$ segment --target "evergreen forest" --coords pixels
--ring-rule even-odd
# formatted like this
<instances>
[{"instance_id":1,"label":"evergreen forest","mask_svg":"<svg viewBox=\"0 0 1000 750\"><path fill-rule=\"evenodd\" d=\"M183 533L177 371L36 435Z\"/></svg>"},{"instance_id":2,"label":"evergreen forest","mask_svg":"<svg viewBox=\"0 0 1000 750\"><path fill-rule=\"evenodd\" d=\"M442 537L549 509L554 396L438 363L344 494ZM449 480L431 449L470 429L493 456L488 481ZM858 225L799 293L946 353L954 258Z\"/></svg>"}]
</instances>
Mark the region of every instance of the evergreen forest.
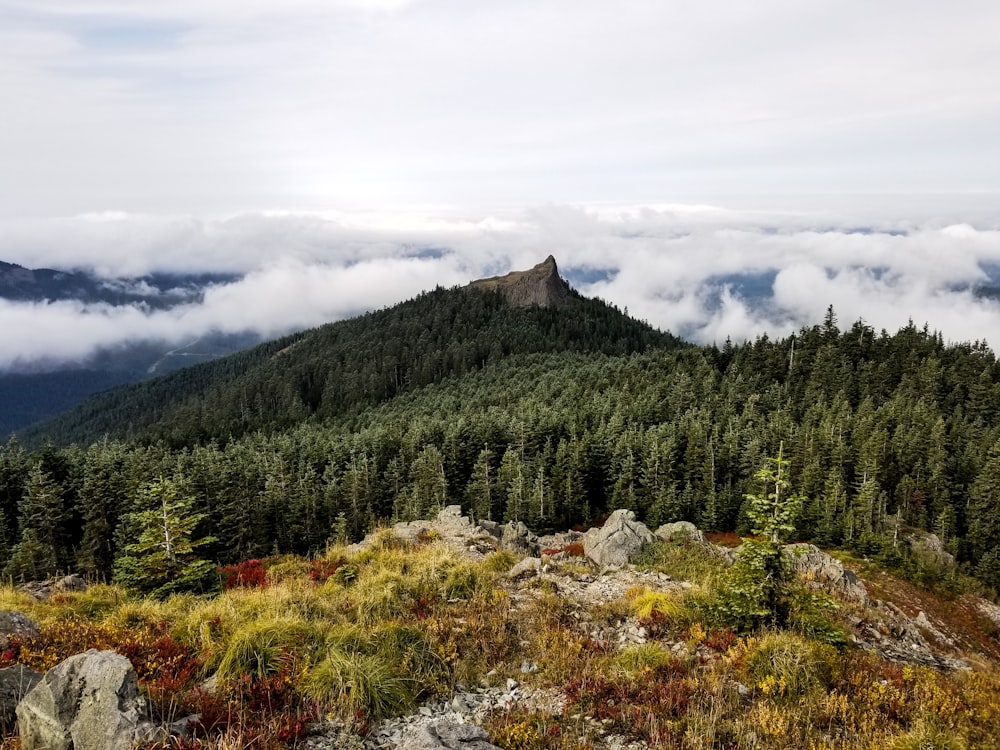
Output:
<instances>
[{"instance_id":1,"label":"evergreen forest","mask_svg":"<svg viewBox=\"0 0 1000 750\"><path fill-rule=\"evenodd\" d=\"M926 326L878 332L861 321L841 327L832 307L823 321L785 338L701 347L684 343L600 301L577 297L566 307L515 307L495 291L439 288L400 305L270 342L239 354L98 395L70 412L12 438L0 450L0 566L17 582L75 570L97 580L138 580L144 530L152 522L174 523L188 555L213 565L175 571L189 589L204 586L213 567L274 554L320 552L335 538L357 538L384 521L426 518L448 504L460 504L477 519L522 521L537 532L589 527L617 508L630 508L649 525L689 519L705 530L750 532L747 496L756 491L754 472L781 450L793 491L804 499L794 527L797 538L870 556L920 575L919 565L894 540L904 526L933 531L959 561L963 571L995 589L1000 583L1000 367L985 343L950 343ZM160 579L144 587L167 594Z\"/></svg>"}]
</instances>

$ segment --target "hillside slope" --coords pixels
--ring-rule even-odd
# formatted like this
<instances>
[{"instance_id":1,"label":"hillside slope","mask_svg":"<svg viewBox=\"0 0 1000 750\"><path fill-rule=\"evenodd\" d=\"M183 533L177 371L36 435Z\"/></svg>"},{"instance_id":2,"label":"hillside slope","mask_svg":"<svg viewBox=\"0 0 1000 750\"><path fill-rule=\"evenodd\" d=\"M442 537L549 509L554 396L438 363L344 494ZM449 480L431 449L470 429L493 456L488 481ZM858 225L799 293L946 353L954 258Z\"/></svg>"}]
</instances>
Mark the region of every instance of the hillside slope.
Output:
<instances>
[{"instance_id":1,"label":"hillside slope","mask_svg":"<svg viewBox=\"0 0 1000 750\"><path fill-rule=\"evenodd\" d=\"M164 439L176 447L214 438L225 439L251 431L283 429L307 419L325 420L364 406L380 403L409 390L482 369L513 355L565 351L625 355L656 347L677 347L679 340L630 318L603 302L581 297L561 279L551 258L530 271L449 290L439 288L393 307L279 339L240 353L147 382L98 395L65 414L25 431L21 437L30 444L46 437L56 444L87 443L104 436Z\"/></svg>"}]
</instances>

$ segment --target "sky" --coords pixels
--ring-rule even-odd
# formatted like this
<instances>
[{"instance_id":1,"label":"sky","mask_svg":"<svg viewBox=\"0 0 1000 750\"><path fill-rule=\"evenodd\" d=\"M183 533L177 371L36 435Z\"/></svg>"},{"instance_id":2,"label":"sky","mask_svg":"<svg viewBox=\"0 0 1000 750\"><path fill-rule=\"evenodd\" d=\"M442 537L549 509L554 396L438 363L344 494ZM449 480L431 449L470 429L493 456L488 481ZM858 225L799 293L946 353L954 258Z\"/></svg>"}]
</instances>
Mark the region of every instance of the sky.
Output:
<instances>
[{"instance_id":1,"label":"sky","mask_svg":"<svg viewBox=\"0 0 1000 750\"><path fill-rule=\"evenodd\" d=\"M845 324L858 318L892 330L913 317L955 340L986 339L999 346L1000 310L969 292L1000 253L1000 5L993 0L838 0L337 0L0 0L0 259L32 267L88 268L110 277L164 270L238 271L243 281L211 290L203 303L165 313L71 305L0 305L0 368L43 358L83 359L94 347L153 336L175 339L213 329L278 333L398 302L436 284L447 286L537 263L549 253L578 274L580 291L602 297L655 324L703 342L785 333L817 320L832 303ZM763 273L771 285L768 305L749 305L728 277Z\"/></svg>"}]
</instances>

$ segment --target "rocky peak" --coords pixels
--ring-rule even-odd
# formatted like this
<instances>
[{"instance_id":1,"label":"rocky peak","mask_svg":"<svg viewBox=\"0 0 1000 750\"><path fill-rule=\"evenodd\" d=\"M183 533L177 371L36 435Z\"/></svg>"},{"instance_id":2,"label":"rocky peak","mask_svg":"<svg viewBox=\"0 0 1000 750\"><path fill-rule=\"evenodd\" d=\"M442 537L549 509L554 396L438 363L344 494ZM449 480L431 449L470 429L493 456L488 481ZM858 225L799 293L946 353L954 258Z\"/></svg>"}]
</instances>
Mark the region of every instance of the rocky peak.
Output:
<instances>
[{"instance_id":1,"label":"rocky peak","mask_svg":"<svg viewBox=\"0 0 1000 750\"><path fill-rule=\"evenodd\" d=\"M527 271L514 271L505 275L478 280L471 283L470 287L488 290L498 290L512 305L523 306L537 305L545 307L563 307L571 304L577 299L576 295L566 281L559 276L556 260L550 255L542 262Z\"/></svg>"}]
</instances>

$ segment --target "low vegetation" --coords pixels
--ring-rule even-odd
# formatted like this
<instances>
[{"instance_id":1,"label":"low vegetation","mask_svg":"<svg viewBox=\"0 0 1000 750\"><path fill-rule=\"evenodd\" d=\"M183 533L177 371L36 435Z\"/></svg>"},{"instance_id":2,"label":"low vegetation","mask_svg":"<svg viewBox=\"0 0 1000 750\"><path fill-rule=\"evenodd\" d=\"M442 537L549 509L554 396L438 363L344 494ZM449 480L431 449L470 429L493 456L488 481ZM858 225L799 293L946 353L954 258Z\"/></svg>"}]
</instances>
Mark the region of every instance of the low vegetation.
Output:
<instances>
[{"instance_id":1,"label":"low vegetation","mask_svg":"<svg viewBox=\"0 0 1000 750\"><path fill-rule=\"evenodd\" d=\"M171 743L171 748L295 748L314 722L332 720L363 734L381 719L411 712L423 701L448 697L462 686L502 685L511 677L543 694L558 695L557 703L516 703L483 718L493 743L506 750L599 749L610 732L660 748L989 748L1000 734L1000 679L989 653L970 654L971 669L949 672L890 662L821 633L850 629L843 608L812 613L827 624L826 631L802 627L793 595L784 621L723 621L717 603L732 589L723 565L701 547L682 541L648 546L640 567L693 583L685 592L633 585L620 598L586 610L593 627L644 627L644 643L620 644L596 638L581 623L581 604L560 593L587 565L578 558L562 557L556 585L513 583L505 574L515 559L509 552L496 552L476 563L429 534L410 544L385 531L363 552L338 545L314 560L286 556L248 561L227 572L225 591L144 599L113 586L99 585L39 602L11 588L0 590L0 605L25 612L40 625L40 638L12 641L0 657L3 666L18 662L43 670L86 648L114 649L128 657L136 668L141 687L166 723L198 713L192 738Z\"/></svg>"}]
</instances>

